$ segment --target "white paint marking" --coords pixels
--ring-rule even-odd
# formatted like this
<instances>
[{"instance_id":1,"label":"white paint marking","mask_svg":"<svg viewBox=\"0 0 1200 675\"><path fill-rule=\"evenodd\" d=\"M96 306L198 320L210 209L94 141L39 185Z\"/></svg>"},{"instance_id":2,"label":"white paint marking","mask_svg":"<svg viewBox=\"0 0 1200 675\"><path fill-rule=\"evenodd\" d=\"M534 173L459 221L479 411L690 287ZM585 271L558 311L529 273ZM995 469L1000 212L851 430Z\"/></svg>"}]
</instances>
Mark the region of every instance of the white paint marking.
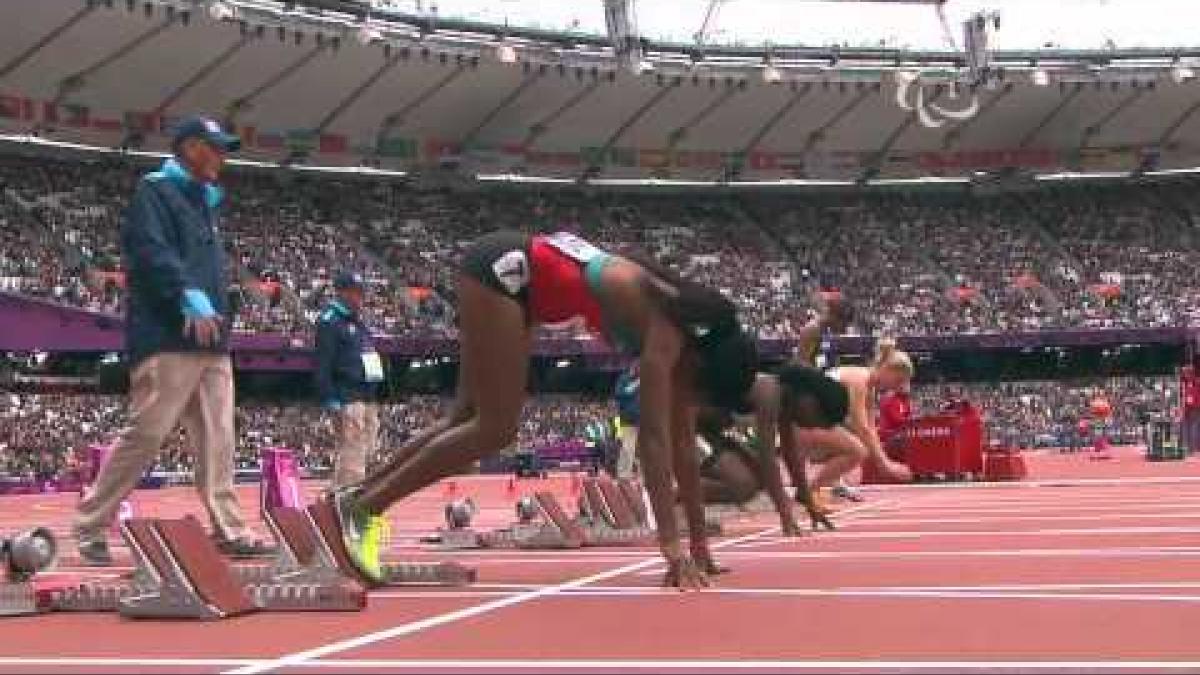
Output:
<instances>
[{"instance_id":1,"label":"white paint marking","mask_svg":"<svg viewBox=\"0 0 1200 675\"><path fill-rule=\"evenodd\" d=\"M333 643L286 655L264 664L256 664L226 672L230 675L251 675L289 667L294 667L326 656L417 633L432 628L471 618L592 584L601 581L633 573L661 563L661 558L656 556L614 569L546 587L500 598L484 603ZM713 544L712 549L721 549L775 533L779 527L773 527L751 534ZM875 505L865 505L845 510L841 513L850 516L856 512L871 509Z\"/></svg>"},{"instance_id":2,"label":"white paint marking","mask_svg":"<svg viewBox=\"0 0 1200 675\"><path fill-rule=\"evenodd\" d=\"M877 661L795 660L646 660L411 660L337 660L310 662L304 666L342 670L371 669L394 670L399 669L426 670L514 670L520 672L535 670L561 671L566 670L594 670L605 672L640 670L655 672L664 670L687 671L721 670L736 671L773 671L786 670L816 672L827 672L831 670L949 672L975 671L980 672L1012 671L1017 672L1030 672L1143 670L1153 672L1197 670L1200 666L1200 661L1015 661L955 661L947 660Z\"/></svg>"},{"instance_id":3,"label":"white paint marking","mask_svg":"<svg viewBox=\"0 0 1200 675\"><path fill-rule=\"evenodd\" d=\"M320 661L309 661L298 667L304 669L364 670L505 670L528 671L596 670L608 672L620 670L665 670L792 671L825 672L830 670L952 672L971 671L984 672L1013 671L1017 672L1106 671L1134 670L1155 672L1200 670L1200 661L1147 661L1125 660L1060 661L876 660L655 660L603 660L367 660L331 659ZM164 667L253 666L269 661L254 659L203 659L140 657L105 658L101 657L0 657L0 665L24 667L46 666L93 667Z\"/></svg>"}]
</instances>

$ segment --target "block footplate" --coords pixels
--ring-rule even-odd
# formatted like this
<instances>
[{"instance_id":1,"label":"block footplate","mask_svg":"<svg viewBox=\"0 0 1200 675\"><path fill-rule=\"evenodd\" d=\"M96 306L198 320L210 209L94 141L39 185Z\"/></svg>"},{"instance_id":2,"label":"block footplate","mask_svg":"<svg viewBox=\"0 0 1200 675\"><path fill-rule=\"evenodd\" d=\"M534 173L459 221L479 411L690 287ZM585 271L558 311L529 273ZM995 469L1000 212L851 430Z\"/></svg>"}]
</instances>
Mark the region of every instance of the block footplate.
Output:
<instances>
[{"instance_id":1,"label":"block footplate","mask_svg":"<svg viewBox=\"0 0 1200 675\"><path fill-rule=\"evenodd\" d=\"M297 561L319 569L332 570L355 579L361 583L374 586L358 570L351 560L339 533L335 509L332 504L321 500L302 511L295 509L271 509L277 520L281 511L295 512L285 518L298 519L303 516L309 524L307 537L297 536L293 540L300 545L293 551ZM387 563L383 565L384 586L416 585L435 586L459 586L475 582L477 578L477 570L454 562L411 563Z\"/></svg>"},{"instance_id":2,"label":"block footplate","mask_svg":"<svg viewBox=\"0 0 1200 675\"><path fill-rule=\"evenodd\" d=\"M136 568L131 578L118 583L88 584L38 591L38 611L85 612L117 612L129 618L190 619L215 620L262 611L357 611L366 607L366 593L362 585L344 576L275 565L231 565L220 553L215 544L194 517L175 520L155 519L129 519L122 524L122 534L132 551Z\"/></svg>"},{"instance_id":3,"label":"block footplate","mask_svg":"<svg viewBox=\"0 0 1200 675\"><path fill-rule=\"evenodd\" d=\"M646 509L642 502L640 489L630 481L616 481L588 478L583 485L583 516L571 518L553 493L546 491L535 492L532 497L537 506L537 514L533 521L490 532L479 532L469 528L441 529L436 538L443 550L494 548L508 548L538 550L555 550L597 547L636 546L651 544L655 541L655 530L648 526Z\"/></svg>"}]
</instances>

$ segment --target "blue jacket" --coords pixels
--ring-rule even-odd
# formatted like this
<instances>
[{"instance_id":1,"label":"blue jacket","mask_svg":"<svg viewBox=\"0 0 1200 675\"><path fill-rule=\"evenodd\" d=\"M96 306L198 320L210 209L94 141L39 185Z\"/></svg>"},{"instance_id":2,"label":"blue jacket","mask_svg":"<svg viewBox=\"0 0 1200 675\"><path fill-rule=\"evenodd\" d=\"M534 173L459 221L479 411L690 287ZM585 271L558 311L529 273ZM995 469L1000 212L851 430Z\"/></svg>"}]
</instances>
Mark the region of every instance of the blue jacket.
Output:
<instances>
[{"instance_id":1,"label":"blue jacket","mask_svg":"<svg viewBox=\"0 0 1200 675\"><path fill-rule=\"evenodd\" d=\"M227 352L231 318L228 311L226 293L228 281L219 225L220 189L194 180L176 160L169 159L156 171L142 177L124 216L121 228L121 246L127 273L128 292L127 299L126 346L134 363L155 353L203 351ZM197 298L197 291L205 296L211 309L221 316L223 330L216 346L202 350L192 338L183 336L185 289Z\"/></svg>"},{"instance_id":2,"label":"blue jacket","mask_svg":"<svg viewBox=\"0 0 1200 675\"><path fill-rule=\"evenodd\" d=\"M317 361L316 383L319 397L323 404L334 407L357 401L369 401L377 398L379 384L367 381L362 354L376 351L368 328L359 316L339 300L333 300L323 311L318 320L316 339Z\"/></svg>"},{"instance_id":3,"label":"blue jacket","mask_svg":"<svg viewBox=\"0 0 1200 675\"><path fill-rule=\"evenodd\" d=\"M615 396L622 425L635 426L639 425L640 415L639 401L640 375L631 369L627 369L619 377L616 384Z\"/></svg>"}]
</instances>

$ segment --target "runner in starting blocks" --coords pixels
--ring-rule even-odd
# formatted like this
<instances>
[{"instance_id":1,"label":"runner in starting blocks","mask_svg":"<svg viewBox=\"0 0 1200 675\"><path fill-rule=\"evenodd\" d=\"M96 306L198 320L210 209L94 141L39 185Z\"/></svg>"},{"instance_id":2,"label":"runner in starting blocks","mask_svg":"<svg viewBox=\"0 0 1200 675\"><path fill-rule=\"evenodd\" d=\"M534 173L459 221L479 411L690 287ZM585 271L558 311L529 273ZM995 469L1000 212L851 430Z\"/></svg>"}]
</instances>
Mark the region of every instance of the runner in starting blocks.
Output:
<instances>
[{"instance_id":1,"label":"runner in starting blocks","mask_svg":"<svg viewBox=\"0 0 1200 675\"><path fill-rule=\"evenodd\" d=\"M347 556L334 524L336 520L330 506L323 501L302 510L288 507L267 508L264 512L264 518L277 540L280 553L275 565L255 571L243 567L243 575L263 575L277 579L287 579L295 576L324 578L332 576L350 577L365 583ZM473 583L477 578L477 570L453 562L431 563L390 563L384 565L385 586L405 585L458 586Z\"/></svg>"}]
</instances>

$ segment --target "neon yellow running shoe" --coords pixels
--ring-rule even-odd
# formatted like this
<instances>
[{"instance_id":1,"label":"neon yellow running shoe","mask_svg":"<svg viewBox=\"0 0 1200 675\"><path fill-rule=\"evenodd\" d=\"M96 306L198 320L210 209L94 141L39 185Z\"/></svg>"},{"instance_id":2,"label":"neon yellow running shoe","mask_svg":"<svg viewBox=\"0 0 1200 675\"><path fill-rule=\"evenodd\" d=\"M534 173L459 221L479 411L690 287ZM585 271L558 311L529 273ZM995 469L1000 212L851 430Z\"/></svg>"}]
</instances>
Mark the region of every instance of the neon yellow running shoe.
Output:
<instances>
[{"instance_id":1,"label":"neon yellow running shoe","mask_svg":"<svg viewBox=\"0 0 1200 675\"><path fill-rule=\"evenodd\" d=\"M369 582L379 585L385 582L380 557L389 535L389 527L385 518L367 512L356 504L357 490L342 490L333 493L333 502L341 528L342 538L346 550L355 566Z\"/></svg>"},{"instance_id":2,"label":"neon yellow running shoe","mask_svg":"<svg viewBox=\"0 0 1200 675\"><path fill-rule=\"evenodd\" d=\"M356 556L356 562L373 582L380 583L384 582L384 576L381 561L382 554L390 540L390 523L383 515L369 515L363 528L358 551L351 554Z\"/></svg>"}]
</instances>

